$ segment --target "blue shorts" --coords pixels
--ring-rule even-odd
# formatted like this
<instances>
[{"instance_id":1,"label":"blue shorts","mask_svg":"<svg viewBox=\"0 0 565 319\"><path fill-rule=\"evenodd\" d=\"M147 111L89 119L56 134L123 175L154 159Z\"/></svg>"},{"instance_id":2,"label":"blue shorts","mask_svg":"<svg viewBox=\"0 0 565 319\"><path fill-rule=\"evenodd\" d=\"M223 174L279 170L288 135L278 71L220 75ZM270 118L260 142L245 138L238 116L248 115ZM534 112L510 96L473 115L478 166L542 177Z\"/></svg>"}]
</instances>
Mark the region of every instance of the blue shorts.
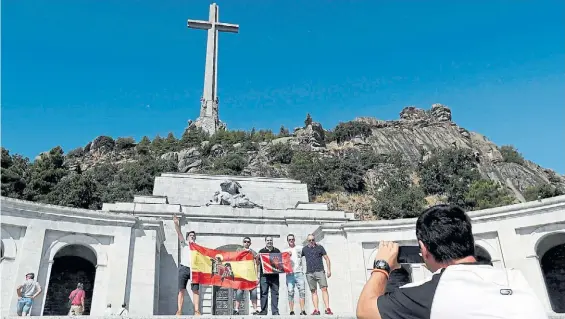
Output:
<instances>
[{"instance_id":1,"label":"blue shorts","mask_svg":"<svg viewBox=\"0 0 565 319\"><path fill-rule=\"evenodd\" d=\"M305 278L303 273L299 272L300 273L288 273L286 276L287 287L288 297L289 300L294 300L295 287L298 288L299 296L300 300L305 298Z\"/></svg>"},{"instance_id":2,"label":"blue shorts","mask_svg":"<svg viewBox=\"0 0 565 319\"><path fill-rule=\"evenodd\" d=\"M17 305L17 312L18 316L21 316L23 312L24 313L29 314L29 312L31 308L33 303L33 299L29 297L23 297L19 299Z\"/></svg>"}]
</instances>

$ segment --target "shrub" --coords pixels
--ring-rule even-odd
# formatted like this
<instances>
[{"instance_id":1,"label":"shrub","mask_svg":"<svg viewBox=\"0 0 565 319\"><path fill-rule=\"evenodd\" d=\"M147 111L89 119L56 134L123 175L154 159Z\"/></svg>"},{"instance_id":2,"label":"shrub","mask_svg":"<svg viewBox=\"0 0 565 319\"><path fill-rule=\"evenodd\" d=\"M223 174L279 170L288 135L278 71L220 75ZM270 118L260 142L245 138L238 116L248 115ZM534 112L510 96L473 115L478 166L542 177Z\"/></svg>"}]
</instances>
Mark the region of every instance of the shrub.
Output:
<instances>
[{"instance_id":1,"label":"shrub","mask_svg":"<svg viewBox=\"0 0 565 319\"><path fill-rule=\"evenodd\" d=\"M524 164L524 160L523 156L519 153L515 147L510 145L505 145L500 148L500 151L503 158L504 162L510 163L514 163L522 165Z\"/></svg>"},{"instance_id":2,"label":"shrub","mask_svg":"<svg viewBox=\"0 0 565 319\"><path fill-rule=\"evenodd\" d=\"M472 183L465 195L466 208L474 209L484 209L512 204L514 200L508 191L504 188L498 185L495 181L483 179L481 179Z\"/></svg>"},{"instance_id":3,"label":"shrub","mask_svg":"<svg viewBox=\"0 0 565 319\"><path fill-rule=\"evenodd\" d=\"M271 162L274 163L289 164L291 163L294 152L291 146L287 143L279 143L271 146L268 151L268 156Z\"/></svg>"},{"instance_id":4,"label":"shrub","mask_svg":"<svg viewBox=\"0 0 565 319\"><path fill-rule=\"evenodd\" d=\"M372 135L372 130L369 124L363 122L353 121L348 122L340 123L336 126L333 132L333 138L339 143L345 142L350 140L358 136L364 138L368 137Z\"/></svg>"},{"instance_id":5,"label":"shrub","mask_svg":"<svg viewBox=\"0 0 565 319\"><path fill-rule=\"evenodd\" d=\"M465 206L465 195L469 189L472 183L480 179L481 177L476 165L477 163L471 150L451 148L449 149L442 149L433 151L432 155L429 159L418 166L418 174L421 179L420 184L425 192L429 194L447 195L449 202L456 205Z\"/></svg>"},{"instance_id":6,"label":"shrub","mask_svg":"<svg viewBox=\"0 0 565 319\"><path fill-rule=\"evenodd\" d=\"M543 185L532 186L526 189L523 194L524 198L528 201L534 201L532 200L543 199L563 195L563 191L551 185L547 184L541 184Z\"/></svg>"},{"instance_id":7,"label":"shrub","mask_svg":"<svg viewBox=\"0 0 565 319\"><path fill-rule=\"evenodd\" d=\"M127 137L125 138L121 137L116 140L115 148L116 150L117 151L125 150L135 147L135 140L131 137Z\"/></svg>"},{"instance_id":8,"label":"shrub","mask_svg":"<svg viewBox=\"0 0 565 319\"><path fill-rule=\"evenodd\" d=\"M386 185L380 191L376 193L373 200L372 211L375 216L380 219L412 218L418 216L424 208L426 203L424 191L419 186L415 186L411 184L409 177L406 173L400 171L393 173L386 177Z\"/></svg>"}]
</instances>

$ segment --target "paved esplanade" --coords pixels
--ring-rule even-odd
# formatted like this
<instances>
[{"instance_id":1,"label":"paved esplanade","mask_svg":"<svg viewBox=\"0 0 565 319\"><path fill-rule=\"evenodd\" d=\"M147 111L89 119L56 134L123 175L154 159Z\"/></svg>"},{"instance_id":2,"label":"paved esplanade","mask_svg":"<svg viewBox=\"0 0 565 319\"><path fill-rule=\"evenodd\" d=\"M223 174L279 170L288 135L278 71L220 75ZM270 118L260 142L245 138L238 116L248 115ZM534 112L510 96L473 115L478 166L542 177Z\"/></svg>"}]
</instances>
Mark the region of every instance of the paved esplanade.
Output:
<instances>
[{"instance_id":1,"label":"paved esplanade","mask_svg":"<svg viewBox=\"0 0 565 319\"><path fill-rule=\"evenodd\" d=\"M188 20L187 24L189 28L200 29L204 29L208 30L206 58L204 86L201 104L200 115L196 122L196 126L201 128L210 134L215 133L219 126L217 85L218 47L218 38L219 32L225 32L238 33L239 29L239 25L219 22L219 6L214 3L210 5L209 21L195 20Z\"/></svg>"}]
</instances>

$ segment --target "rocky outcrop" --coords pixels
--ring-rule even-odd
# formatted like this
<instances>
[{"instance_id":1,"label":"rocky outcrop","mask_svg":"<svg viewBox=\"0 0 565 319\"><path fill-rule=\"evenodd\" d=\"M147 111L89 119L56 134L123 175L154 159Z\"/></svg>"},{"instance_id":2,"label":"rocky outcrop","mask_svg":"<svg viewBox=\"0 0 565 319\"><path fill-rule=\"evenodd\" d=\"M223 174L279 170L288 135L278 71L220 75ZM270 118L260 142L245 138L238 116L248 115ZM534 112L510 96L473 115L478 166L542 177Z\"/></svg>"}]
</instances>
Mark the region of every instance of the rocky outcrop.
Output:
<instances>
[{"instance_id":1,"label":"rocky outcrop","mask_svg":"<svg viewBox=\"0 0 565 319\"><path fill-rule=\"evenodd\" d=\"M415 169L419 163L427 160L436 149L461 148L473 150L481 174L511 189L519 200L523 200L522 192L529 187L546 183L565 189L565 177L527 160L520 164L505 162L498 146L479 133L469 131L453 122L451 110L445 105L435 104L428 110L420 109L412 106L404 108L400 113L398 120L384 120L368 117L355 118L353 122L363 123L363 128L370 127L367 134L358 135L354 132L340 142L326 138L333 132L326 132L320 123L308 121L306 126L297 128L291 136L280 137L268 142L239 142L232 145L210 141L202 141L199 147L192 147L160 155L161 159L176 162L179 172L201 172L211 163L217 159L237 152L244 157L247 163L241 174L251 176L274 177L288 177L288 164L270 163L268 152L271 147L281 144L290 145L292 149L321 152L327 155L349 149L372 150L378 154L391 154L400 153L411 165ZM117 164L137 160L135 148L120 149L112 137L100 136L82 148L71 151L66 157L67 166L74 170L78 168L84 171L98 164L107 162ZM382 187L385 174L394 168L389 165L383 164L366 172L364 178L369 190L376 190Z\"/></svg>"},{"instance_id":2,"label":"rocky outcrop","mask_svg":"<svg viewBox=\"0 0 565 319\"><path fill-rule=\"evenodd\" d=\"M300 145L310 146L312 148L316 149L321 147L325 147L325 132L321 124L316 122L313 122L307 126L303 128L297 128L294 132L294 136Z\"/></svg>"}]
</instances>

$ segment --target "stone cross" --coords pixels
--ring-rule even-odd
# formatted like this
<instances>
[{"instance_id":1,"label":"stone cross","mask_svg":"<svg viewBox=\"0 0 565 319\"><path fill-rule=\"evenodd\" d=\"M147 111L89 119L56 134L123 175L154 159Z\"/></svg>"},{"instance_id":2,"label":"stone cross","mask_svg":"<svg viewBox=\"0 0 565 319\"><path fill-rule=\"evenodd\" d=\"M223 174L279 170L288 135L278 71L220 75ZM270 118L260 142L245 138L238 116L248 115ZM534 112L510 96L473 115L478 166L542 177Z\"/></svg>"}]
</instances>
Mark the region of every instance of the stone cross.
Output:
<instances>
[{"instance_id":1,"label":"stone cross","mask_svg":"<svg viewBox=\"0 0 565 319\"><path fill-rule=\"evenodd\" d=\"M205 73L203 95L201 99L201 103L200 116L194 125L201 128L210 134L214 134L220 125L218 114L217 76L218 56L218 32L225 32L238 33L239 29L239 25L219 22L219 8L215 2L210 5L209 21L195 20L188 20L187 24L188 28L208 30L206 58Z\"/></svg>"}]
</instances>

